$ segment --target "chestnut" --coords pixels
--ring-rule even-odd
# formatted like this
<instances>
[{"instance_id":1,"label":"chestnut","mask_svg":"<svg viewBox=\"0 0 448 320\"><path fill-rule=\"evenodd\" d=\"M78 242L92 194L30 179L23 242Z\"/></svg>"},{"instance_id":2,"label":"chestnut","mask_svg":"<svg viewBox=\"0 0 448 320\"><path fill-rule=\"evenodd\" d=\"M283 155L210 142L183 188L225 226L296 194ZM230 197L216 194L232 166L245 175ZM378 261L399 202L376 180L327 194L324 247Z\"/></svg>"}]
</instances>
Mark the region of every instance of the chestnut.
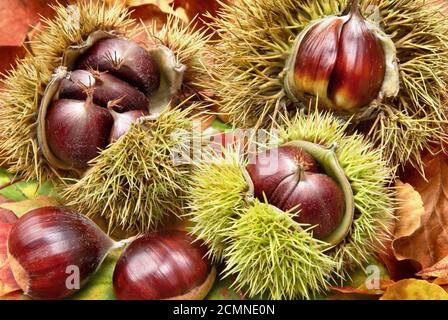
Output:
<instances>
[{"instance_id":1,"label":"chestnut","mask_svg":"<svg viewBox=\"0 0 448 320\"><path fill-rule=\"evenodd\" d=\"M109 134L113 124L113 118L108 110L93 103L92 96L85 101L66 99L56 100L47 111L45 132L48 145L55 156L66 164L77 169L84 169L88 167L88 162L94 158L99 154L99 150L106 148L108 145Z\"/></svg>"},{"instance_id":2,"label":"chestnut","mask_svg":"<svg viewBox=\"0 0 448 320\"><path fill-rule=\"evenodd\" d=\"M83 55L80 58L77 65L79 69L87 69L91 68L100 71L108 72L126 82L138 88L146 94L149 94L157 89L160 84L160 70L155 60L149 55L147 51L134 42L120 38L110 38L101 40L97 42Z\"/></svg>"},{"instance_id":3,"label":"chestnut","mask_svg":"<svg viewBox=\"0 0 448 320\"><path fill-rule=\"evenodd\" d=\"M206 247L192 236L183 231L177 230L165 230L144 235L133 241L125 250L118 261L114 271L113 282L116 297L121 300L146 300L179 299L186 300L203 299L211 289L217 272L206 257L207 251Z\"/></svg>"},{"instance_id":4,"label":"chestnut","mask_svg":"<svg viewBox=\"0 0 448 320\"><path fill-rule=\"evenodd\" d=\"M246 167L253 184L255 197L262 201L266 199L268 203L284 211L291 211L297 213L294 218L297 222L313 226L312 232L314 237L318 239L324 239L337 229L341 223L345 212L345 200L343 191L337 183L329 176L325 172L320 164L307 152L301 148L290 146L282 146L277 148L269 149L256 155Z\"/></svg>"},{"instance_id":5,"label":"chestnut","mask_svg":"<svg viewBox=\"0 0 448 320\"><path fill-rule=\"evenodd\" d=\"M132 110L148 110L149 105L149 101L146 97L145 94L126 82L110 74L94 71L76 70L71 72L68 78L62 80L59 91L59 99L65 99L86 100L88 95L85 88L94 88L93 93L93 102L98 105L106 108L109 102L117 99L121 99L121 104L114 107L117 112L124 112Z\"/></svg>"},{"instance_id":6,"label":"chestnut","mask_svg":"<svg viewBox=\"0 0 448 320\"><path fill-rule=\"evenodd\" d=\"M29 212L20 218L11 229L8 239L8 260L15 279L24 293L34 299L62 299L72 294L81 288L91 274L96 271L109 251L115 246L115 242L110 239L89 219L77 212L61 207L44 207Z\"/></svg>"},{"instance_id":7,"label":"chestnut","mask_svg":"<svg viewBox=\"0 0 448 320\"><path fill-rule=\"evenodd\" d=\"M144 110L136 110L128 111L123 113L119 113L113 110L115 108L110 106L109 109L114 119L114 122L111 131L109 139L110 143L113 143L130 130L132 124L136 122L140 118L149 115L149 112Z\"/></svg>"}]
</instances>

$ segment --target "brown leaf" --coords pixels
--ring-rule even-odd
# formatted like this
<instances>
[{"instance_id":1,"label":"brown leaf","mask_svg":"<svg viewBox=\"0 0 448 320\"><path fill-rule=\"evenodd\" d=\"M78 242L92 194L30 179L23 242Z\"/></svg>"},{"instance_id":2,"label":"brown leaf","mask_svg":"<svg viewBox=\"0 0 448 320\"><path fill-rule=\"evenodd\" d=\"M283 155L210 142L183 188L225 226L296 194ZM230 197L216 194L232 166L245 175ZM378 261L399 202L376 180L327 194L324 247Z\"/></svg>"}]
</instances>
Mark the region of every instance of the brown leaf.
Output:
<instances>
[{"instance_id":1,"label":"brown leaf","mask_svg":"<svg viewBox=\"0 0 448 320\"><path fill-rule=\"evenodd\" d=\"M405 279L407 280L402 280L388 287L386 291L380 300L448 300L448 293L441 287L437 285L424 280L410 279Z\"/></svg>"},{"instance_id":2,"label":"brown leaf","mask_svg":"<svg viewBox=\"0 0 448 320\"><path fill-rule=\"evenodd\" d=\"M405 260L401 261L397 260L395 256L391 245L392 241L385 244L386 248L377 254L378 258L383 264L387 269L392 280L397 281L405 279L414 277L417 271L415 267L410 260Z\"/></svg>"},{"instance_id":3,"label":"brown leaf","mask_svg":"<svg viewBox=\"0 0 448 320\"><path fill-rule=\"evenodd\" d=\"M207 12L215 16L220 6L216 0L174 0L173 4L175 9L180 8L184 9L189 19L192 20L195 16L199 15L203 15ZM203 17L207 22L207 18Z\"/></svg>"},{"instance_id":4,"label":"brown leaf","mask_svg":"<svg viewBox=\"0 0 448 320\"><path fill-rule=\"evenodd\" d=\"M346 294L351 294L372 295L382 295L387 288L395 283L393 280L385 279L380 279L380 285L378 289L371 289L367 287L365 283L357 287L349 286L333 286L329 289L331 289L338 292Z\"/></svg>"},{"instance_id":5,"label":"brown leaf","mask_svg":"<svg viewBox=\"0 0 448 320\"><path fill-rule=\"evenodd\" d=\"M394 238L398 239L412 235L422 224L422 218L425 213L424 205L419 193L408 183L404 184L400 181L397 181L396 186L396 197L401 202L401 206L396 212L397 219L394 232Z\"/></svg>"},{"instance_id":6,"label":"brown leaf","mask_svg":"<svg viewBox=\"0 0 448 320\"><path fill-rule=\"evenodd\" d=\"M23 58L25 54L25 50L23 47L19 46L0 46L0 74L2 74L6 73L6 71L11 69L11 67L15 66L17 59Z\"/></svg>"},{"instance_id":7,"label":"brown leaf","mask_svg":"<svg viewBox=\"0 0 448 320\"><path fill-rule=\"evenodd\" d=\"M40 19L40 15L47 17L52 17L54 13L49 5L57 1L35 0L12 0L8 1L0 1L0 30L3 30L0 34L0 74L4 73L16 64L17 58L22 58L26 50L22 47L28 34L32 30L31 26L37 24ZM59 1L63 5L66 1Z\"/></svg>"},{"instance_id":8,"label":"brown leaf","mask_svg":"<svg viewBox=\"0 0 448 320\"><path fill-rule=\"evenodd\" d=\"M4 209L0 209L0 297L20 289L15 280L11 270L8 262L7 251L7 241L9 233L13 225L18 218L10 210Z\"/></svg>"},{"instance_id":9,"label":"brown leaf","mask_svg":"<svg viewBox=\"0 0 448 320\"><path fill-rule=\"evenodd\" d=\"M394 252L399 260L409 259L414 261L420 265L420 269L425 269L431 267L441 260L448 256L448 222L448 157L442 153L436 156L428 154L424 158L426 179L420 175L418 171L414 169L407 170L402 176L420 195L424 206L424 214L419 217L418 208L413 208L414 212L412 213L415 219L421 221L421 225L416 229L417 222L411 223L412 218L407 219L403 218L408 224L403 229L407 235L400 238L396 238L393 244ZM418 200L413 199L412 203L417 206ZM404 216L407 212L400 212Z\"/></svg>"},{"instance_id":10,"label":"brown leaf","mask_svg":"<svg viewBox=\"0 0 448 320\"><path fill-rule=\"evenodd\" d=\"M167 20L167 13L162 11L157 5L153 4L147 4L136 7L132 9L131 17L136 20L141 21L146 25L151 25L149 24L156 23L157 28L161 28L165 24Z\"/></svg>"},{"instance_id":11,"label":"brown leaf","mask_svg":"<svg viewBox=\"0 0 448 320\"><path fill-rule=\"evenodd\" d=\"M437 278L448 279L448 256L447 256L432 266L422 270L416 274L419 276L425 278Z\"/></svg>"},{"instance_id":12,"label":"brown leaf","mask_svg":"<svg viewBox=\"0 0 448 320\"><path fill-rule=\"evenodd\" d=\"M0 28L2 31L0 34L0 46L10 46L14 47L21 46L30 27L30 25L37 23L39 19L38 13L43 13L45 16L49 9L47 1L41 0L28 1L13 0L9 1L0 1Z\"/></svg>"},{"instance_id":13,"label":"brown leaf","mask_svg":"<svg viewBox=\"0 0 448 320\"><path fill-rule=\"evenodd\" d=\"M444 278L437 278L432 281L433 284L436 284L443 287L443 286L447 286L448 284L448 279Z\"/></svg>"}]
</instances>

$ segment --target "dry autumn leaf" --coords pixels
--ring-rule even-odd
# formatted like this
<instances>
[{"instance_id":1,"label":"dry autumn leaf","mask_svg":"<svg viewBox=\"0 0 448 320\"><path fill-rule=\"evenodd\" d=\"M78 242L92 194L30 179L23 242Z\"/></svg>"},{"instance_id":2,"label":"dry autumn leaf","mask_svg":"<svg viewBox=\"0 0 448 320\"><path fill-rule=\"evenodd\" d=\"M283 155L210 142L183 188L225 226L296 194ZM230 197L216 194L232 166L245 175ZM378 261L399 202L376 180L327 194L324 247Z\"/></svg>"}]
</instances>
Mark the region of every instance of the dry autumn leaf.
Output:
<instances>
[{"instance_id":1,"label":"dry autumn leaf","mask_svg":"<svg viewBox=\"0 0 448 320\"><path fill-rule=\"evenodd\" d=\"M396 211L397 220L395 225L394 236L395 239L400 239L412 235L421 225L425 211L423 202L419 193L408 183L405 184L400 181L397 181L396 186L396 197L401 203L400 208Z\"/></svg>"},{"instance_id":2,"label":"dry autumn leaf","mask_svg":"<svg viewBox=\"0 0 448 320\"><path fill-rule=\"evenodd\" d=\"M448 257L446 257L429 268L424 269L417 273L417 277L418 276L426 278L433 278L448 279Z\"/></svg>"},{"instance_id":3,"label":"dry autumn leaf","mask_svg":"<svg viewBox=\"0 0 448 320\"><path fill-rule=\"evenodd\" d=\"M381 244L383 245L378 249L377 256L385 266L387 269L391 278L396 281L413 277L417 271L410 260L397 259L396 255L393 249L394 240L411 235L421 224L421 218L424 213L423 201L421 200L421 196L415 191L411 185L402 183L400 180L396 184L396 190L397 200L400 204L400 208L395 213L397 218L394 223L389 226L389 230L395 239L389 239Z\"/></svg>"},{"instance_id":4,"label":"dry autumn leaf","mask_svg":"<svg viewBox=\"0 0 448 320\"><path fill-rule=\"evenodd\" d=\"M415 221L413 223L411 218L405 219L407 226L402 228L402 233L407 235L395 239L393 245L394 251L396 255L400 260L409 259L414 261L420 265L420 269L430 268L443 259L448 256L448 231L446 227L448 220L448 157L441 152L438 156L428 155L424 157L426 179L420 175L418 171L414 169L407 170L402 176L420 195L423 202L424 214L418 213L418 208L413 208ZM418 204L418 200L412 199L413 206ZM417 228L420 220L420 226Z\"/></svg>"},{"instance_id":5,"label":"dry autumn leaf","mask_svg":"<svg viewBox=\"0 0 448 320\"><path fill-rule=\"evenodd\" d=\"M51 17L53 11L49 5L57 1L35 0L30 0L26 1L20 0L12 0L8 1L0 1L0 28L2 31L0 34L0 73L3 73L10 68L14 64L16 59L24 56L25 51L22 47L27 35L31 29L31 26L36 24L40 19L39 15L47 17ZM58 1L61 3L65 3L65 1Z\"/></svg>"},{"instance_id":6,"label":"dry autumn leaf","mask_svg":"<svg viewBox=\"0 0 448 320\"><path fill-rule=\"evenodd\" d=\"M7 240L10 230L17 219L18 219L12 211L5 209L0 209L0 297L16 291L20 289L15 281L8 262L7 251Z\"/></svg>"},{"instance_id":7,"label":"dry autumn leaf","mask_svg":"<svg viewBox=\"0 0 448 320\"><path fill-rule=\"evenodd\" d=\"M384 293L386 289L395 283L393 280L384 279L380 279L379 284L379 288L374 289L370 288L368 288L366 284L363 284L357 287L351 286L332 286L331 289L338 292L348 294L372 295L380 295Z\"/></svg>"},{"instance_id":8,"label":"dry autumn leaf","mask_svg":"<svg viewBox=\"0 0 448 320\"><path fill-rule=\"evenodd\" d=\"M155 23L158 28L161 28L165 24L167 20L167 16L166 12L164 12L157 6L153 4L146 4L148 5L143 5L133 8L132 9L131 17L136 20L141 21L143 24L148 25Z\"/></svg>"},{"instance_id":9,"label":"dry autumn leaf","mask_svg":"<svg viewBox=\"0 0 448 320\"><path fill-rule=\"evenodd\" d=\"M174 0L173 3L175 9L183 8L185 10L186 14L191 21L194 17L198 15L203 15L209 12L211 15L215 15L220 7L220 4L215 0ZM209 21L205 16L201 17L206 21ZM225 2L231 2L229 0Z\"/></svg>"},{"instance_id":10,"label":"dry autumn leaf","mask_svg":"<svg viewBox=\"0 0 448 320\"><path fill-rule=\"evenodd\" d=\"M436 284L430 283L424 280L410 279L405 279L407 280L402 280L388 287L383 295L379 300L448 300L448 293L442 288Z\"/></svg>"}]
</instances>

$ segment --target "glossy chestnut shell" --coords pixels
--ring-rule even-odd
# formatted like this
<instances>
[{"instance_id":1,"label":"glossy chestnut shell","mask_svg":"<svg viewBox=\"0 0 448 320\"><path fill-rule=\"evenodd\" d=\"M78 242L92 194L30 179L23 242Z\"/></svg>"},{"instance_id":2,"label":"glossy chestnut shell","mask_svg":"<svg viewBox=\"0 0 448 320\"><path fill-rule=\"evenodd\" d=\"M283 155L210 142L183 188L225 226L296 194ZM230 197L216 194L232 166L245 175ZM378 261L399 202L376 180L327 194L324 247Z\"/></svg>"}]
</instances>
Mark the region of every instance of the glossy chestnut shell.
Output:
<instances>
[{"instance_id":1,"label":"glossy chestnut shell","mask_svg":"<svg viewBox=\"0 0 448 320\"><path fill-rule=\"evenodd\" d=\"M145 235L132 242L123 253L116 266L113 278L114 287L117 298L121 300L133 300L188 299L203 299L210 289L215 277L215 271L210 262L205 256L207 252L206 247L184 231L174 230L166 230Z\"/></svg>"},{"instance_id":2,"label":"glossy chestnut shell","mask_svg":"<svg viewBox=\"0 0 448 320\"><path fill-rule=\"evenodd\" d=\"M12 228L8 238L8 259L16 281L25 294L35 299L62 299L78 291L91 274L97 270L108 252L115 243L105 235L93 222L77 212L61 207L44 207L32 211L22 216ZM79 279L70 279L70 275L79 276ZM79 287L74 283L79 281Z\"/></svg>"},{"instance_id":3,"label":"glossy chestnut shell","mask_svg":"<svg viewBox=\"0 0 448 320\"><path fill-rule=\"evenodd\" d=\"M253 160L246 168L253 183L255 197L262 201L266 199L268 203L284 211L291 211L296 213L294 218L297 222L313 226L312 232L314 237L318 239L323 239L332 233L340 224L345 212L345 201L343 192L336 182L329 176L325 172L318 162L308 153L300 148L289 146L283 146L276 148L270 149L256 155Z\"/></svg>"}]
</instances>

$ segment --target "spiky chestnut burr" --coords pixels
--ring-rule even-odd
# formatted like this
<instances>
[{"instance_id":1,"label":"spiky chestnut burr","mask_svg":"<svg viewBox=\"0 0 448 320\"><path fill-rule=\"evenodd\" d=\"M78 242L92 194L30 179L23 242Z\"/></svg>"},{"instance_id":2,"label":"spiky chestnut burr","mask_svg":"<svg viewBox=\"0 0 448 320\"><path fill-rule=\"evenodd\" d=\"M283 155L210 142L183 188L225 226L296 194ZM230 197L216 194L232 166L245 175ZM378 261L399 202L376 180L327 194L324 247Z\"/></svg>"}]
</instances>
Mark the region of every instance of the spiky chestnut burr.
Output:
<instances>
[{"instance_id":1,"label":"spiky chestnut burr","mask_svg":"<svg viewBox=\"0 0 448 320\"><path fill-rule=\"evenodd\" d=\"M118 300L159 300L163 299L176 300L197 300L205 298L214 283L216 273L215 269L205 255L207 251L205 247L193 237L183 231L175 230L165 230L145 235L133 241L125 250L120 257L115 268L113 278L114 289Z\"/></svg>"},{"instance_id":2,"label":"spiky chestnut burr","mask_svg":"<svg viewBox=\"0 0 448 320\"><path fill-rule=\"evenodd\" d=\"M39 141L39 128L45 117L38 114L40 110L48 107L57 95L60 82L68 76L70 71L75 70L78 58L99 41L106 39L125 39L132 41L142 28L129 17L129 13L121 3L114 2L109 5L95 2L80 2L75 5L66 7L56 4L54 18L43 21L33 41L32 49L27 55L5 79L5 85L0 92L2 104L0 122L9 129L4 131L0 138L0 163L8 167L10 171L26 178L36 178L40 181L51 179L58 184L60 178L77 179L86 172L74 171L64 166L54 165L52 160L48 161L45 149ZM146 34L139 37L139 44L155 61L160 72L160 86L146 97L150 99L149 112L153 115L158 115L164 111L171 102L176 105L184 98L202 91L201 84L208 80L208 74L204 68L204 55L207 36L202 32L194 32L178 20L171 17L160 31L151 26L145 28ZM98 89L104 90L103 84ZM36 117L39 124L36 128Z\"/></svg>"},{"instance_id":3,"label":"spiky chestnut burr","mask_svg":"<svg viewBox=\"0 0 448 320\"><path fill-rule=\"evenodd\" d=\"M118 243L111 240L99 227L79 213L62 207L43 207L32 211L21 217L13 226L8 237L8 260L16 281L25 294L34 299L62 299L76 292L98 268L110 250L122 246L126 242Z\"/></svg>"},{"instance_id":4,"label":"spiky chestnut burr","mask_svg":"<svg viewBox=\"0 0 448 320\"><path fill-rule=\"evenodd\" d=\"M120 105L115 105L114 110L118 112L124 112L132 110L148 110L150 105L147 97L140 91L126 82L114 76L107 73L103 73L92 70L76 70L69 73L67 78L62 80L58 94L58 99L65 99L86 100L88 96L85 89L93 89L93 102L105 108L106 108L109 102L120 99Z\"/></svg>"},{"instance_id":5,"label":"spiky chestnut burr","mask_svg":"<svg viewBox=\"0 0 448 320\"><path fill-rule=\"evenodd\" d=\"M313 227L296 222L297 214L294 210L286 212L270 204L265 197L256 197L254 183L245 169L251 158L241 160L238 148L225 150L224 155L217 155L197 164L193 174L188 196L190 212L185 215L193 221L192 232L208 246L210 256L215 260L225 262L224 276L235 277L234 285L249 295L274 299L312 298L318 293L326 290L329 285L340 281L352 267L363 265L374 251L375 243L386 234L387 224L392 221L395 205L393 189L389 188L392 177L392 171L382 158L382 153L359 134L345 135L346 125L331 115L317 112L309 115L301 113L292 118L281 119L286 124L278 129L278 147L302 148L321 166L316 170L324 172L332 178L344 192L345 213L337 229L328 236L320 240L313 237ZM282 176L295 170L294 162L292 165L279 166L278 171ZM279 159L284 163L291 160L291 153L285 152ZM307 166L316 172L314 162L300 152L302 158L308 158ZM270 178L260 183L270 185Z\"/></svg>"},{"instance_id":6,"label":"spiky chestnut burr","mask_svg":"<svg viewBox=\"0 0 448 320\"><path fill-rule=\"evenodd\" d=\"M217 95L215 103L238 128L259 125L267 128L285 112L294 113L307 107L309 101L317 98L321 108L329 109L343 119L351 119L350 132L357 130L367 135L371 141L384 149L384 156L392 166L409 162L420 168L421 162L420 151L448 139L443 127L446 120L446 78L443 71L448 68L448 24L439 5L421 0L368 0L360 1L358 11L356 2L343 0L320 1L304 0L297 1L281 0L235 0L232 5L224 5L213 26L220 39L220 44L211 48L215 63L211 68L212 80L208 89ZM317 35L317 28L323 31Z\"/></svg>"},{"instance_id":7,"label":"spiky chestnut burr","mask_svg":"<svg viewBox=\"0 0 448 320\"><path fill-rule=\"evenodd\" d=\"M103 216L108 222L110 228L130 229L142 232L153 230L165 221L170 216L178 216L183 213L185 205L185 193L190 182L191 164L181 157L177 163L175 155L182 152L182 146L201 146L201 135L194 134L193 123L189 115L193 109L199 110L202 106L195 104L187 108L183 109L179 107L162 113L157 117L145 117L140 119L136 125L132 126L130 131L101 152L99 156L91 162L91 167L82 178L65 187L62 193L63 198L67 200L67 204L80 209L89 216Z\"/></svg>"}]
</instances>

